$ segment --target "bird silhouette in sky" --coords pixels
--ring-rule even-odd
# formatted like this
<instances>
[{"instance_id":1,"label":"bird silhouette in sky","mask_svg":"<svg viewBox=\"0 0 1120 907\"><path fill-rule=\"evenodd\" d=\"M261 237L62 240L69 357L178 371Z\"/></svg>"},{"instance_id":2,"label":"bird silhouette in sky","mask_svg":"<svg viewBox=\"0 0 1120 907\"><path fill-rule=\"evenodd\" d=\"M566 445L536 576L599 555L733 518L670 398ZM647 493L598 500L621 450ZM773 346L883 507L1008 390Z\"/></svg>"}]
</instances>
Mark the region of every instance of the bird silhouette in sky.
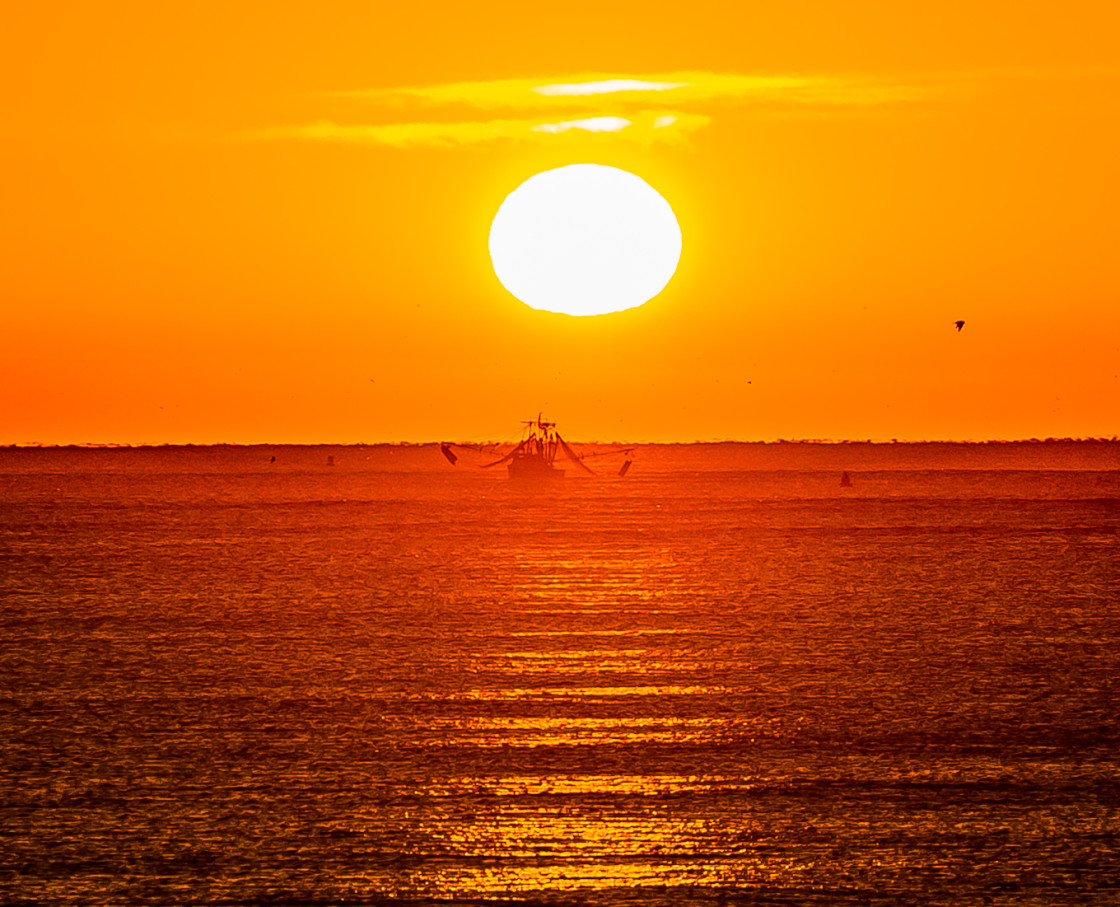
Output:
<instances>
[{"instance_id":1,"label":"bird silhouette in sky","mask_svg":"<svg viewBox=\"0 0 1120 907\"><path fill-rule=\"evenodd\" d=\"M954 323L959 333L963 328L965 322L964 320L958 320Z\"/></svg>"}]
</instances>

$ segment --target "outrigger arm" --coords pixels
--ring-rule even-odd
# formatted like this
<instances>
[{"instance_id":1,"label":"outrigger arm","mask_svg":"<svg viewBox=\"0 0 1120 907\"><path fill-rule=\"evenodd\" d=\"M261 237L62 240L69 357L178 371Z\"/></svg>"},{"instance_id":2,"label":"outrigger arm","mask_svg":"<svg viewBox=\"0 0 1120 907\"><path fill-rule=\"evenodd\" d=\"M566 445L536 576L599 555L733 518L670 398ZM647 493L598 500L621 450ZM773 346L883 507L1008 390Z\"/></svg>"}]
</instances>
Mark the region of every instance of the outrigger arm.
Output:
<instances>
[{"instance_id":1,"label":"outrigger arm","mask_svg":"<svg viewBox=\"0 0 1120 907\"><path fill-rule=\"evenodd\" d=\"M557 432L556 437L562 449L568 458L572 460L579 467L589 474L593 475L595 474L569 446Z\"/></svg>"},{"instance_id":2,"label":"outrigger arm","mask_svg":"<svg viewBox=\"0 0 1120 907\"><path fill-rule=\"evenodd\" d=\"M480 468L489 468L506 462L510 460L521 451L525 442L521 442L512 450L508 454L497 460L487 464L483 464Z\"/></svg>"}]
</instances>

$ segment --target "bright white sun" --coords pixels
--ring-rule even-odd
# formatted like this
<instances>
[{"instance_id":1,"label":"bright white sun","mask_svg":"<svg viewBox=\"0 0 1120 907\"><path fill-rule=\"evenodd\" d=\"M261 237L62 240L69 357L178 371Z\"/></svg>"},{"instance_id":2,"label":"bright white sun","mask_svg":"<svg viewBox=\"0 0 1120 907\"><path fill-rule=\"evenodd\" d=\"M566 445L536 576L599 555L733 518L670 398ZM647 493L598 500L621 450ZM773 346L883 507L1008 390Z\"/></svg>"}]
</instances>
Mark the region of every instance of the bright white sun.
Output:
<instances>
[{"instance_id":1,"label":"bright white sun","mask_svg":"<svg viewBox=\"0 0 1120 907\"><path fill-rule=\"evenodd\" d=\"M638 306L657 295L674 275L682 248L681 230L670 206L662 196L640 177L621 169L595 164L577 164L535 174L509 194L494 217L489 238L490 255L499 281L518 299L535 309L581 316L615 312Z\"/></svg>"}]
</instances>

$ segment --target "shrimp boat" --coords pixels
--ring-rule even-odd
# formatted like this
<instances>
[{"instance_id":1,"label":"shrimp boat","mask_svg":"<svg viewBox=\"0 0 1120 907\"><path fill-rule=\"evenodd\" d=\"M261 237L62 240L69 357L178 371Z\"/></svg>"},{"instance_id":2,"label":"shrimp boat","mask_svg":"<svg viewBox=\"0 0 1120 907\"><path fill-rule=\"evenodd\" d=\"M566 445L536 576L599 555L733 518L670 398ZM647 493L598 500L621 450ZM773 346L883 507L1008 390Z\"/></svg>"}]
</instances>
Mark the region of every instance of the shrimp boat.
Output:
<instances>
[{"instance_id":1,"label":"shrimp boat","mask_svg":"<svg viewBox=\"0 0 1120 907\"><path fill-rule=\"evenodd\" d=\"M512 450L493 462L481 464L486 469L507 463L508 478L518 480L552 480L564 478L565 470L556 465L557 458L561 453L581 470L591 475L596 475L583 461L586 456L594 457L599 454L581 455L574 451L558 432L556 423L543 420L543 414L539 414L536 420L524 420L521 437ZM452 449L454 445L444 442L441 446L441 453L453 466L459 458ZM619 476L624 476L632 463L627 458L619 471ZM630 448L617 453L630 454ZM457 445L477 449L473 445Z\"/></svg>"}]
</instances>

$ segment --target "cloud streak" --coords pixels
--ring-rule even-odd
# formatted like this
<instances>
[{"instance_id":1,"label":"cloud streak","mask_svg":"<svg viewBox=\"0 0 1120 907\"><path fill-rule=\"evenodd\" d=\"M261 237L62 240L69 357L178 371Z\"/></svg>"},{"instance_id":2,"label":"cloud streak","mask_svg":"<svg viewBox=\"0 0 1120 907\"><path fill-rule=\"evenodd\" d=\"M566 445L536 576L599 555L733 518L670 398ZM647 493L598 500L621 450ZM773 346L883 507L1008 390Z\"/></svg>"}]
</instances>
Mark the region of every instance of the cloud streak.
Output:
<instances>
[{"instance_id":1,"label":"cloud streak","mask_svg":"<svg viewBox=\"0 0 1120 907\"><path fill-rule=\"evenodd\" d=\"M543 85L534 87L533 91L539 94L549 96L577 96L605 94L634 91L662 91L685 87L689 83L658 82L618 78L605 80Z\"/></svg>"},{"instance_id":2,"label":"cloud streak","mask_svg":"<svg viewBox=\"0 0 1120 907\"><path fill-rule=\"evenodd\" d=\"M560 79L511 79L333 93L325 97L345 102L352 108L343 120L368 119L373 123L322 121L318 123L261 130L248 136L253 139L287 139L355 143L403 148L417 146L451 147L505 140L550 141L596 136L645 144L678 141L712 122L713 116L742 108L783 112L827 112L912 101L929 93L918 86L859 79L812 76L767 76L683 71L634 77L590 72ZM668 102L672 109L651 109L651 103ZM489 112L506 116L478 117ZM394 117L401 122L383 122Z\"/></svg>"},{"instance_id":3,"label":"cloud streak","mask_svg":"<svg viewBox=\"0 0 1120 907\"><path fill-rule=\"evenodd\" d=\"M529 127L534 131L556 134L574 129L592 132L617 132L632 125L632 121L619 117L606 116L555 123L544 123Z\"/></svg>"},{"instance_id":4,"label":"cloud streak","mask_svg":"<svg viewBox=\"0 0 1120 907\"><path fill-rule=\"evenodd\" d=\"M259 131L248 137L255 139L292 139L366 145L380 145L397 148L426 146L446 148L504 140L555 141L558 137L608 133L637 144L680 141L689 133L708 124L708 117L696 114L667 113L659 111L628 118L609 116L554 122L542 122L537 118L455 122L420 122L377 125L343 124L328 121Z\"/></svg>"},{"instance_id":5,"label":"cloud streak","mask_svg":"<svg viewBox=\"0 0 1120 907\"><path fill-rule=\"evenodd\" d=\"M750 103L819 104L833 106L865 105L911 100L923 94L925 90L913 85L864 79L812 76L765 76L686 71L665 74L627 77L592 72L568 77L561 81L541 79L513 79L345 92L334 95L389 106L412 104L433 105L466 105L479 109L541 110L555 107L598 106L608 96L613 104L647 104L652 93L670 96L672 105L712 101Z\"/></svg>"}]
</instances>

